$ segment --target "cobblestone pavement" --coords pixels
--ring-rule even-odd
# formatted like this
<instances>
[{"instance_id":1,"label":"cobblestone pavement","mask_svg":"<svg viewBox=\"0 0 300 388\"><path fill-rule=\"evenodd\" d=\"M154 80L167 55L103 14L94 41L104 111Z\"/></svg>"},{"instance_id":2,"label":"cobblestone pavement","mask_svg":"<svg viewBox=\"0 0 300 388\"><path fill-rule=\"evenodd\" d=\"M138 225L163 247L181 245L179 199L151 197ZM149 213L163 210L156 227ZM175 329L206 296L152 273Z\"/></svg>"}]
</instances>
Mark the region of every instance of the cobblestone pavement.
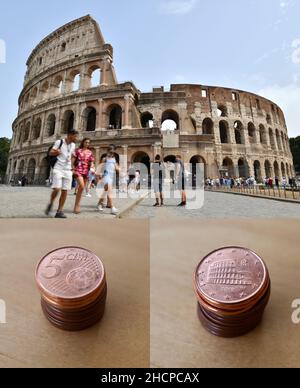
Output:
<instances>
[{"instance_id":1,"label":"cobblestone pavement","mask_svg":"<svg viewBox=\"0 0 300 388\"><path fill-rule=\"evenodd\" d=\"M0 218L47 218L44 213L50 197L51 189L46 187L20 187L0 186ZM81 208L82 212L80 215L73 214L73 209L75 200L75 196L73 192L69 194L66 202L65 211L68 218L89 218L112 219L116 217L111 215L109 209L105 210L104 213L100 213L97 209L98 198L95 191L93 191L92 198L88 198L83 195ZM122 212L136 203L139 197L124 199L116 199L114 203L120 212ZM58 207L58 200L57 200L55 209ZM52 218L55 214L51 214Z\"/></svg>"},{"instance_id":2,"label":"cobblestone pavement","mask_svg":"<svg viewBox=\"0 0 300 388\"><path fill-rule=\"evenodd\" d=\"M197 210L188 210L184 208L177 208L178 199L169 199L165 201L166 205L161 208L152 208L155 201L153 198L148 197L141 201L138 205L134 205L139 199L138 197L129 199L115 199L115 205L120 211L125 212L122 218L135 218L139 219L152 218L198 218L207 219L212 218L217 219L240 218L300 218L300 204L287 203L270 200L213 192L205 192L204 197L204 204L202 208ZM44 211L49 200L51 189L44 187L28 187L24 188L18 187L0 186L0 218L46 218ZM88 218L113 219L114 218L107 209L103 214L98 212L96 207L97 201L97 197L94 191L91 199L83 196L82 205L82 213L76 216L72 213L75 197L73 193L69 193L66 204L65 211L68 218ZM132 206L135 207L128 211Z\"/></svg>"},{"instance_id":3,"label":"cobblestone pavement","mask_svg":"<svg viewBox=\"0 0 300 388\"><path fill-rule=\"evenodd\" d=\"M182 208L178 208L177 205L180 201L173 199L165 200L166 205L161 208L153 208L155 200L150 198L146 198L137 206L125 215L125 218L187 218L196 219L198 218L207 219L211 218L216 219L243 218L300 218L300 204L287 203L277 201L229 194L210 192L205 192L204 197L204 204L202 209L196 210L189 210Z\"/></svg>"}]
</instances>

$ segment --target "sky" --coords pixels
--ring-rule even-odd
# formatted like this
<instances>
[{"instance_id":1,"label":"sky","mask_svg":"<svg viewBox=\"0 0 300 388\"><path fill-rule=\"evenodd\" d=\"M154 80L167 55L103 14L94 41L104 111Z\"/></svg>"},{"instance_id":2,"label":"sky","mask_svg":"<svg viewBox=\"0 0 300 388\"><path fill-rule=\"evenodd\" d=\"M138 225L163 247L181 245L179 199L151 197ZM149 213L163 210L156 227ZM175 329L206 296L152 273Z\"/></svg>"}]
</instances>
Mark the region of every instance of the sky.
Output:
<instances>
[{"instance_id":1,"label":"sky","mask_svg":"<svg viewBox=\"0 0 300 388\"><path fill-rule=\"evenodd\" d=\"M290 137L300 136L300 0L117 0L53 0L46 2L38 0L2 0L0 5L0 136L12 137L11 125L17 114L17 102L23 83L27 59L34 48L42 39L57 28L70 21L90 13L96 19L100 26L106 42L114 46L114 62L119 83L131 79L142 92L151 91L153 86L164 86L168 89L171 83L190 83L235 88L257 93L272 100L280 106L285 112Z\"/></svg>"}]
</instances>

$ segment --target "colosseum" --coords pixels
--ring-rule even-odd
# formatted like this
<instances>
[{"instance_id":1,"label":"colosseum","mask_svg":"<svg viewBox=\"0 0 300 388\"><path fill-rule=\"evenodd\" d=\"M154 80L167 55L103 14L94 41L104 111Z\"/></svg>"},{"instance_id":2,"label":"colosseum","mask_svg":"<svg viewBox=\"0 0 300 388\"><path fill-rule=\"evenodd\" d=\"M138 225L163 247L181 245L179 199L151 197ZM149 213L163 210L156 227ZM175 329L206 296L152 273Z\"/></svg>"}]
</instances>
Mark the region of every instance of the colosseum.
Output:
<instances>
[{"instance_id":1,"label":"colosseum","mask_svg":"<svg viewBox=\"0 0 300 388\"><path fill-rule=\"evenodd\" d=\"M239 177L255 176L258 182L267 177L289 178L295 175L284 114L277 104L260 96L240 90L202 85L173 84L168 92L162 87L156 87L150 92L143 93L131 82L118 83L113 64L113 48L104 39L97 22L89 15L67 24L53 32L39 43L28 59L23 89L20 95L18 116L13 124L13 137L7 173L10 182L14 182L26 175L30 184L43 184L50 173L46 157L49 146L64 135L70 127L76 128L82 137L90 138L97 161L110 143L118 145L118 154L123 156L129 163L144 163L149 167L157 154L169 163L180 153L185 163L204 164L206 177L232 176Z\"/></svg>"}]
</instances>

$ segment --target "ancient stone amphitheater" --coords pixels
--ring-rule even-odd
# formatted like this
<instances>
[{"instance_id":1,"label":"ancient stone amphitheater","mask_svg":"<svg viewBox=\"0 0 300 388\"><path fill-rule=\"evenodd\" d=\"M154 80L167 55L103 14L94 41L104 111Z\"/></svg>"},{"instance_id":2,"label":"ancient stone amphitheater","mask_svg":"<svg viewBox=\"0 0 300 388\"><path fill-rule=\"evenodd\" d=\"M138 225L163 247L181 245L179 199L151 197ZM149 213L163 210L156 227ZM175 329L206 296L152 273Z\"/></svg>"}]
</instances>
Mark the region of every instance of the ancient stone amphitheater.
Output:
<instances>
[{"instance_id":1,"label":"ancient stone amphitheater","mask_svg":"<svg viewBox=\"0 0 300 388\"><path fill-rule=\"evenodd\" d=\"M81 138L86 137L91 139L95 156L98 161L108 145L114 142L118 147L118 153L126 158L128 163L141 162L149 166L157 154L167 161L172 162L177 154L181 155L185 163L204 163L206 177L232 176L241 177L255 176L258 181L266 177L288 178L294 175L292 156L290 151L287 128L283 112L275 103L257 95L240 90L202 85L176 84L171 86L168 92L163 87L153 88L152 92L143 93L131 82L118 83L113 64L113 47L106 43L98 25L92 17L86 16L69 23L58 29L41 41L28 58L23 90L20 95L18 116L13 124L13 137L7 173L10 182L19 180L21 176L26 175L30 183L44 183L49 173L46 157L48 148L57 139L62 137L69 128L73 127L80 131Z\"/></svg>"}]
</instances>

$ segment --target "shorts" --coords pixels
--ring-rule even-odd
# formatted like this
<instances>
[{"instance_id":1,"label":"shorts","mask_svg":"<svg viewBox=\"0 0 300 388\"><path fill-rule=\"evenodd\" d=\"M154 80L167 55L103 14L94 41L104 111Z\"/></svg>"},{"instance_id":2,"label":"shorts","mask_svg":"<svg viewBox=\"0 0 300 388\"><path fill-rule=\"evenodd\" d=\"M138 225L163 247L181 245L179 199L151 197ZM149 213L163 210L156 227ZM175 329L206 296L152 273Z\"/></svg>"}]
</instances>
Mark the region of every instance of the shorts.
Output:
<instances>
[{"instance_id":1,"label":"shorts","mask_svg":"<svg viewBox=\"0 0 300 388\"><path fill-rule=\"evenodd\" d=\"M54 169L53 172L52 189L59 189L63 190L68 191L72 189L72 184L73 176L72 171L66 170L62 170Z\"/></svg>"},{"instance_id":2,"label":"shorts","mask_svg":"<svg viewBox=\"0 0 300 388\"><path fill-rule=\"evenodd\" d=\"M84 180L88 180L88 176L86 175L81 174L77 172L75 172L74 177L75 179L79 178L83 178Z\"/></svg>"}]
</instances>

